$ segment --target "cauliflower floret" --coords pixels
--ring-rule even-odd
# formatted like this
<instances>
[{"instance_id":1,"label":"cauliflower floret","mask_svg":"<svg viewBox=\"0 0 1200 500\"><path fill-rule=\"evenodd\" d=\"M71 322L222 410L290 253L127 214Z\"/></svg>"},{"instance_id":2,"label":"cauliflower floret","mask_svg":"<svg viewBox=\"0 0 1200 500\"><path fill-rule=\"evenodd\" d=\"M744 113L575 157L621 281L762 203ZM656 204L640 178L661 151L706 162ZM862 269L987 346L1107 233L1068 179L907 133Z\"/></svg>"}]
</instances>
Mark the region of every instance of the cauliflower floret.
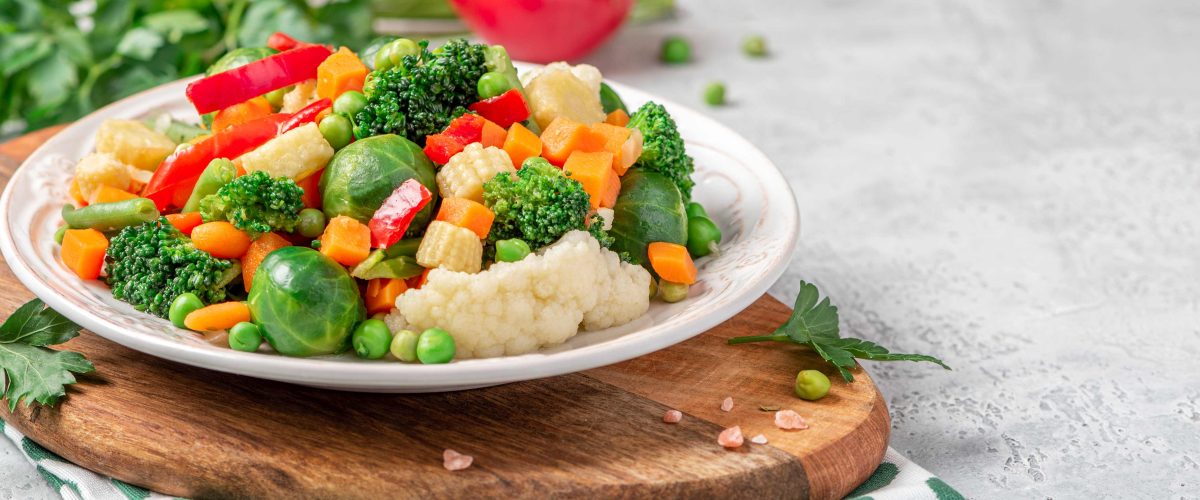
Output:
<instances>
[{"instance_id":1,"label":"cauliflower floret","mask_svg":"<svg viewBox=\"0 0 1200 500\"><path fill-rule=\"evenodd\" d=\"M447 198L455 197L468 199L481 203L483 202L483 183L493 178L500 172L515 172L511 159L504 150L491 146L485 148L479 143L473 143L466 146L464 150L451 157L448 163L437 172L436 179L440 195Z\"/></svg>"},{"instance_id":2,"label":"cauliflower floret","mask_svg":"<svg viewBox=\"0 0 1200 500\"><path fill-rule=\"evenodd\" d=\"M601 75L597 68L587 65L572 66L560 62L550 64L528 79L525 85L529 105L532 109L533 117L540 127L545 128L556 118L562 116L581 123L587 124L604 121L606 116L599 98Z\"/></svg>"},{"instance_id":3,"label":"cauliflower floret","mask_svg":"<svg viewBox=\"0 0 1200 500\"><path fill-rule=\"evenodd\" d=\"M454 336L458 358L478 358L529 353L543 347L561 343L575 335L580 329L593 330L624 324L644 314L649 306L648 289L651 276L641 267L621 262L616 254L601 247L594 237L584 231L572 231L563 236L559 241L520 261L495 263L487 270L477 274L453 272L442 269L431 270L422 288L405 292L397 300L397 308L388 324L420 331L432 327L442 327Z\"/></svg>"},{"instance_id":4,"label":"cauliflower floret","mask_svg":"<svg viewBox=\"0 0 1200 500\"><path fill-rule=\"evenodd\" d=\"M310 79L296 84L292 90L284 94L280 111L282 113L294 113L304 108L318 100L316 79Z\"/></svg>"},{"instance_id":5,"label":"cauliflower floret","mask_svg":"<svg viewBox=\"0 0 1200 500\"><path fill-rule=\"evenodd\" d=\"M105 120L96 133L96 152L111 154L121 162L141 170L154 171L163 160L175 150L177 144L168 137L149 128L141 122L132 120Z\"/></svg>"},{"instance_id":6,"label":"cauliflower floret","mask_svg":"<svg viewBox=\"0 0 1200 500\"><path fill-rule=\"evenodd\" d=\"M75 180L83 197L88 199L96 189L103 185L123 190L128 190L132 180L131 167L121 162L115 157L108 153L92 153L80 160L75 169Z\"/></svg>"},{"instance_id":7,"label":"cauliflower floret","mask_svg":"<svg viewBox=\"0 0 1200 500\"><path fill-rule=\"evenodd\" d=\"M285 133L267 142L261 146L241 156L238 160L244 170L249 173L261 170L267 172L272 178L287 177L294 180L303 178L325 167L334 154L334 150L324 138L316 123L308 123Z\"/></svg>"}]
</instances>

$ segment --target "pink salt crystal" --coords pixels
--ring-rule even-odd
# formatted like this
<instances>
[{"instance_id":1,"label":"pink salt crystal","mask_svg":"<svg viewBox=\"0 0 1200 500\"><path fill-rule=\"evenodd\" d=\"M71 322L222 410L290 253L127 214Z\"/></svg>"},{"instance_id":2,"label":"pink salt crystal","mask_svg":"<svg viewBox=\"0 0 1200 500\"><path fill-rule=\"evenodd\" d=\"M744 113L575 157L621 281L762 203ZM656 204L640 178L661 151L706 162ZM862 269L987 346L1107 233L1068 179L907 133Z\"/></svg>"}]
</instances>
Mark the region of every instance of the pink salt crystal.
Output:
<instances>
[{"instance_id":1,"label":"pink salt crystal","mask_svg":"<svg viewBox=\"0 0 1200 500\"><path fill-rule=\"evenodd\" d=\"M792 430L807 429L809 426L801 416L792 410L783 410L775 412L775 425L781 429Z\"/></svg>"},{"instance_id":2,"label":"pink salt crystal","mask_svg":"<svg viewBox=\"0 0 1200 500\"><path fill-rule=\"evenodd\" d=\"M447 449L443 451L444 468L450 471L456 471L465 469L471 466L473 460L472 456L462 454L452 449Z\"/></svg>"},{"instance_id":3,"label":"pink salt crystal","mask_svg":"<svg viewBox=\"0 0 1200 500\"><path fill-rule=\"evenodd\" d=\"M756 444L760 444L760 445L768 443L768 439L762 434L758 434L750 439L751 442Z\"/></svg>"},{"instance_id":4,"label":"pink salt crystal","mask_svg":"<svg viewBox=\"0 0 1200 500\"><path fill-rule=\"evenodd\" d=\"M722 447L729 448L739 448L743 443L743 437L742 432L739 426L733 426L722 431L718 437L718 442Z\"/></svg>"},{"instance_id":5,"label":"pink salt crystal","mask_svg":"<svg viewBox=\"0 0 1200 500\"><path fill-rule=\"evenodd\" d=\"M663 422L668 423L677 423L681 421L682 417L682 413L677 410L667 410L663 416Z\"/></svg>"},{"instance_id":6,"label":"pink salt crystal","mask_svg":"<svg viewBox=\"0 0 1200 500\"><path fill-rule=\"evenodd\" d=\"M731 411L734 405L733 397L728 397L723 400L721 406L721 410L727 412Z\"/></svg>"}]
</instances>

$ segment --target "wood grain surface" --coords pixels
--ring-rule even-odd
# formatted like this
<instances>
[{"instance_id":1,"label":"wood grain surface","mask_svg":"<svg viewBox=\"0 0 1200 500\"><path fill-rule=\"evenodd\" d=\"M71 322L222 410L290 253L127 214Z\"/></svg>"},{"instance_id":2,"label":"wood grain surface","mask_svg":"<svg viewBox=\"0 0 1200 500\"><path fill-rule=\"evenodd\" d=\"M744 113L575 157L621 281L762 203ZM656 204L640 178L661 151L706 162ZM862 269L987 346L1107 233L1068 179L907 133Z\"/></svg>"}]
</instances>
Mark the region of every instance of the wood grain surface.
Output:
<instances>
[{"instance_id":1,"label":"wood grain surface","mask_svg":"<svg viewBox=\"0 0 1200 500\"><path fill-rule=\"evenodd\" d=\"M791 395L791 379L799 369L818 368L835 378L813 353L781 345L725 345L728 337L768 331L786 319L790 309L766 295L736 317L693 339L638 359L577 374L461 392L415 395L377 395L321 390L215 372L170 362L132 351L87 332L64 347L84 353L97 367L96 373L81 377L58 407L22 407L12 414L0 408L0 417L36 441L69 460L96 471L167 494L201 498L289 496L306 497L604 497L839 498L863 481L883 459L890 428L888 412L869 375L860 369L853 385L835 381L829 396L817 402L805 402ZM0 145L0 170L6 182L16 164L58 129L53 128ZM0 270L0 311L6 315L32 296L4 265ZM774 427L772 413L758 409L764 405L794 409L809 421L811 429L785 432ZM441 452L448 447L476 457L471 469L450 473L441 466ZM716 445L717 433L731 425L741 425L748 443L732 452ZM682 423L662 424L662 413L671 408L685 412ZM729 395L736 401L732 412L720 411L721 401ZM769 445L753 445L747 440L760 432L769 439Z\"/></svg>"}]
</instances>

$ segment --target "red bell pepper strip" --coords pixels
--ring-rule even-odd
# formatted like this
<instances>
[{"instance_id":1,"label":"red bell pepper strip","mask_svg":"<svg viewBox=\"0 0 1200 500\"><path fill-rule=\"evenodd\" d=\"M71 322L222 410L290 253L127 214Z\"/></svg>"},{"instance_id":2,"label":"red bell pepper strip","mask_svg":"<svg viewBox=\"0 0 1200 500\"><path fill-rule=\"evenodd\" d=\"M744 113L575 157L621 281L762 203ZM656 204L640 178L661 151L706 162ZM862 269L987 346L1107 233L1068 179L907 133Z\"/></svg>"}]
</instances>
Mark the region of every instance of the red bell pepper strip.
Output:
<instances>
[{"instance_id":1,"label":"red bell pepper strip","mask_svg":"<svg viewBox=\"0 0 1200 500\"><path fill-rule=\"evenodd\" d=\"M317 116L323 111L330 108L332 103L329 99L320 99L303 108L295 113L280 126L279 134L282 134L305 124L316 121Z\"/></svg>"},{"instance_id":2,"label":"red bell pepper strip","mask_svg":"<svg viewBox=\"0 0 1200 500\"><path fill-rule=\"evenodd\" d=\"M451 121L441 134L448 136L465 145L477 142L481 142L485 119L477 114L467 113Z\"/></svg>"},{"instance_id":3,"label":"red bell pepper strip","mask_svg":"<svg viewBox=\"0 0 1200 500\"><path fill-rule=\"evenodd\" d=\"M267 39L267 46L278 51L286 51L295 48L309 46L314 44L297 40L283 32L276 32Z\"/></svg>"},{"instance_id":4,"label":"red bell pepper strip","mask_svg":"<svg viewBox=\"0 0 1200 500\"><path fill-rule=\"evenodd\" d=\"M436 164L443 165L447 163L451 157L465 149L465 144L452 137L442 134L427 135L424 152L428 158Z\"/></svg>"},{"instance_id":5,"label":"red bell pepper strip","mask_svg":"<svg viewBox=\"0 0 1200 500\"><path fill-rule=\"evenodd\" d=\"M386 248L400 241L408 229L412 221L419 211L425 207L432 199L432 193L422 184L414 179L408 179L393 191L374 214L368 224L371 234L371 243L374 248Z\"/></svg>"},{"instance_id":6,"label":"red bell pepper strip","mask_svg":"<svg viewBox=\"0 0 1200 500\"><path fill-rule=\"evenodd\" d=\"M216 111L283 87L317 77L317 67L332 53L329 48L319 45L311 45L288 50L190 83L186 90L187 96L200 114Z\"/></svg>"},{"instance_id":7,"label":"red bell pepper strip","mask_svg":"<svg viewBox=\"0 0 1200 500\"><path fill-rule=\"evenodd\" d=\"M476 102L467 108L472 111L506 129L510 127L513 123L523 121L529 118L531 111L524 97L518 89L512 89L498 96Z\"/></svg>"}]
</instances>

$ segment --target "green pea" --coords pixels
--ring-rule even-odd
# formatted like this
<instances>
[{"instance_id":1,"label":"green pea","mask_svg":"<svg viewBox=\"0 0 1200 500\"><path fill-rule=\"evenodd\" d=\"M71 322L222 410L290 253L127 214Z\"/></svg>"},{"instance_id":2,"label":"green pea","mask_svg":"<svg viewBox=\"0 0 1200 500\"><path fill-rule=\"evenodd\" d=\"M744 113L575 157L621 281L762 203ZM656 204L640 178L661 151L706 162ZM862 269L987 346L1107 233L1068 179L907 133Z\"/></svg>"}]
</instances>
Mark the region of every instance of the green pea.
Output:
<instances>
[{"instance_id":1,"label":"green pea","mask_svg":"<svg viewBox=\"0 0 1200 500\"><path fill-rule=\"evenodd\" d=\"M168 319L177 327L182 328L186 328L185 321L186 315L205 306L198 296L190 292L186 292L177 296L172 302L168 311Z\"/></svg>"},{"instance_id":2,"label":"green pea","mask_svg":"<svg viewBox=\"0 0 1200 500\"><path fill-rule=\"evenodd\" d=\"M416 347L416 355L422 364L440 364L450 362L454 357L456 349L453 337L446 331L440 328L431 328L426 330L419 336Z\"/></svg>"},{"instance_id":3,"label":"green pea","mask_svg":"<svg viewBox=\"0 0 1200 500\"><path fill-rule=\"evenodd\" d=\"M61 215L66 224L73 229L83 229L90 228L103 232L114 231L125 227L138 225L159 218L159 213L153 201L145 198L132 198L119 201L93 204L77 209L73 206L68 204L62 208Z\"/></svg>"},{"instance_id":4,"label":"green pea","mask_svg":"<svg viewBox=\"0 0 1200 500\"><path fill-rule=\"evenodd\" d=\"M767 56L767 48L765 38L760 35L752 35L745 38L742 43L742 49L745 54L751 57L761 58Z\"/></svg>"},{"instance_id":5,"label":"green pea","mask_svg":"<svg viewBox=\"0 0 1200 500\"><path fill-rule=\"evenodd\" d=\"M420 54L421 50L420 46L415 42L409 39L401 38L390 42L382 48L376 54L373 62L376 70L384 70L401 65L404 57L408 55L416 55Z\"/></svg>"},{"instance_id":6,"label":"green pea","mask_svg":"<svg viewBox=\"0 0 1200 500\"><path fill-rule=\"evenodd\" d=\"M302 236L309 238L317 238L323 233L326 225L326 216L321 210L313 208L305 208L298 213L297 232Z\"/></svg>"},{"instance_id":7,"label":"green pea","mask_svg":"<svg viewBox=\"0 0 1200 500\"><path fill-rule=\"evenodd\" d=\"M662 61L669 64L680 64L688 62L691 58L691 50L690 45L687 40L680 36L669 36L663 40L660 55Z\"/></svg>"},{"instance_id":8,"label":"green pea","mask_svg":"<svg viewBox=\"0 0 1200 500\"><path fill-rule=\"evenodd\" d=\"M687 203L685 211L686 211L687 217L703 217L707 218L708 214L702 205L694 201Z\"/></svg>"},{"instance_id":9,"label":"green pea","mask_svg":"<svg viewBox=\"0 0 1200 500\"><path fill-rule=\"evenodd\" d=\"M817 370L802 370L797 374L794 389L796 395L802 399L813 401L818 400L826 396L830 390L831 384L829 378L823 373Z\"/></svg>"},{"instance_id":10,"label":"green pea","mask_svg":"<svg viewBox=\"0 0 1200 500\"><path fill-rule=\"evenodd\" d=\"M294 85L290 85L264 94L264 98L269 102L273 109L278 110L282 107L284 95L294 89Z\"/></svg>"},{"instance_id":11,"label":"green pea","mask_svg":"<svg viewBox=\"0 0 1200 500\"><path fill-rule=\"evenodd\" d=\"M356 115L367 105L367 97L361 92L351 90L343 93L333 102L332 108L334 113L340 114L351 117Z\"/></svg>"},{"instance_id":12,"label":"green pea","mask_svg":"<svg viewBox=\"0 0 1200 500\"><path fill-rule=\"evenodd\" d=\"M357 326L352 335L352 345L356 353L360 358L369 359L379 359L386 355L392 340L390 331L383 321L376 319L366 319Z\"/></svg>"},{"instance_id":13,"label":"green pea","mask_svg":"<svg viewBox=\"0 0 1200 500\"><path fill-rule=\"evenodd\" d=\"M414 362L418 360L416 351L419 335L411 330L403 330L396 333L391 342L389 350L394 357L404 362Z\"/></svg>"},{"instance_id":14,"label":"green pea","mask_svg":"<svg viewBox=\"0 0 1200 500\"><path fill-rule=\"evenodd\" d=\"M65 236L65 232L69 229L69 225L63 225L58 228L54 234L54 239L57 244L61 245L63 240Z\"/></svg>"},{"instance_id":15,"label":"green pea","mask_svg":"<svg viewBox=\"0 0 1200 500\"><path fill-rule=\"evenodd\" d=\"M720 82L712 82L704 89L704 101L711 106L720 106L725 104L725 97L726 89L724 84Z\"/></svg>"},{"instance_id":16,"label":"green pea","mask_svg":"<svg viewBox=\"0 0 1200 500\"><path fill-rule=\"evenodd\" d=\"M501 240L496 242L496 260L499 262L516 262L522 260L531 253L531 249L525 241L517 238Z\"/></svg>"},{"instance_id":17,"label":"green pea","mask_svg":"<svg viewBox=\"0 0 1200 500\"><path fill-rule=\"evenodd\" d=\"M658 285L655 279L651 278L649 285L649 298L652 299L658 294Z\"/></svg>"},{"instance_id":18,"label":"green pea","mask_svg":"<svg viewBox=\"0 0 1200 500\"><path fill-rule=\"evenodd\" d=\"M702 257L716 252L721 241L722 237L722 233L716 224L706 217L698 216L694 217L689 217L687 225L688 231L687 247L690 254L694 257Z\"/></svg>"},{"instance_id":19,"label":"green pea","mask_svg":"<svg viewBox=\"0 0 1200 500\"><path fill-rule=\"evenodd\" d=\"M335 150L339 150L349 144L353 138L351 121L345 116L340 114L331 114L319 122L319 129L321 133L326 140Z\"/></svg>"},{"instance_id":20,"label":"green pea","mask_svg":"<svg viewBox=\"0 0 1200 500\"><path fill-rule=\"evenodd\" d=\"M253 323L249 322L240 322L230 329L227 336L230 348L238 351L249 352L256 352L264 340L259 327Z\"/></svg>"},{"instance_id":21,"label":"green pea","mask_svg":"<svg viewBox=\"0 0 1200 500\"><path fill-rule=\"evenodd\" d=\"M659 291L660 295L665 302L672 303L678 302L687 298L689 285L662 280L659 284Z\"/></svg>"},{"instance_id":22,"label":"green pea","mask_svg":"<svg viewBox=\"0 0 1200 500\"><path fill-rule=\"evenodd\" d=\"M512 88L507 76L500 72L490 71L482 75L477 83L477 92L480 99L486 99L498 96L506 92Z\"/></svg>"}]
</instances>

